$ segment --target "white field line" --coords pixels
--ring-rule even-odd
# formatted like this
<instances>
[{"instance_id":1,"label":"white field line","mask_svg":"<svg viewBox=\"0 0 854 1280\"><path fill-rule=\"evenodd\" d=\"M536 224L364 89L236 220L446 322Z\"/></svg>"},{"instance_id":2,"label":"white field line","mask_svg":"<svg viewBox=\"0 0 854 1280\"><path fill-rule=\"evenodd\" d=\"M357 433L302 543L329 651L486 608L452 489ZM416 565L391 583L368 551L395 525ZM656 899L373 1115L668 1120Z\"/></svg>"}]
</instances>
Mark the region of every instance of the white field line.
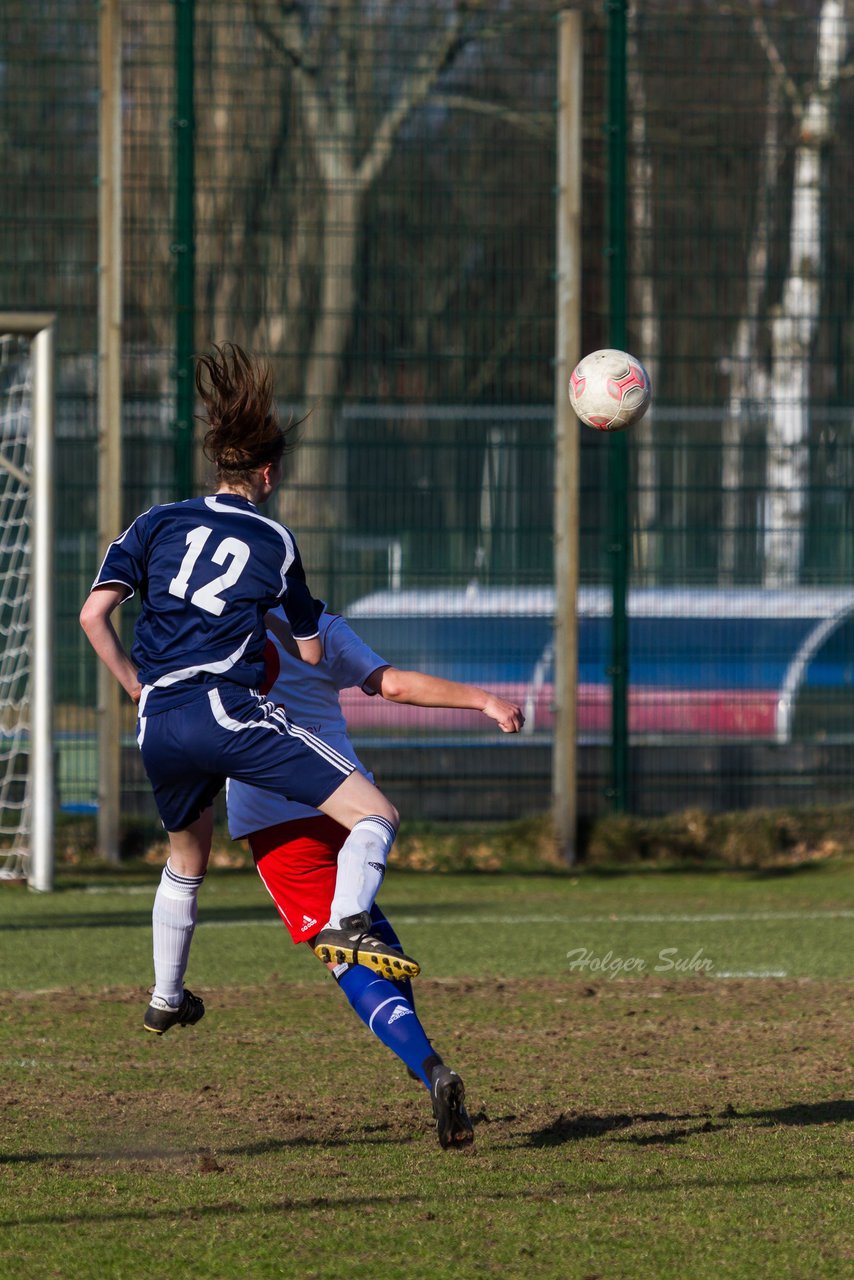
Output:
<instances>
[{"instance_id":1,"label":"white field line","mask_svg":"<svg viewBox=\"0 0 854 1280\"><path fill-rule=\"evenodd\" d=\"M149 894L153 897L156 890L156 883L149 886L144 885L130 886L117 886L113 887L100 885L86 886L83 890L84 893L94 895L114 894L131 896L141 894Z\"/></svg>"},{"instance_id":2,"label":"white field line","mask_svg":"<svg viewBox=\"0 0 854 1280\"><path fill-rule=\"evenodd\" d=\"M709 976L722 979L733 978L784 978L788 976L787 971L781 970L749 970L745 971L728 971L712 972Z\"/></svg>"},{"instance_id":3,"label":"white field line","mask_svg":"<svg viewBox=\"0 0 854 1280\"><path fill-rule=\"evenodd\" d=\"M741 923L838 919L854 919L854 910L826 910L828 911L685 914L640 914L587 916L510 914L506 915L403 915L393 912L395 926L502 925L579 925L717 923ZM245 927L251 925L281 925L280 920L199 921L197 928Z\"/></svg>"},{"instance_id":4,"label":"white field line","mask_svg":"<svg viewBox=\"0 0 854 1280\"><path fill-rule=\"evenodd\" d=\"M544 924L559 923L573 924L656 923L698 923L775 921L844 918L854 919L854 910L828 910L810 912L784 911L778 912L675 914L618 914L579 916L562 915L544 916L509 915L503 916L399 916L395 913L395 922L411 925L457 923L461 924L496 923Z\"/></svg>"},{"instance_id":5,"label":"white field line","mask_svg":"<svg viewBox=\"0 0 854 1280\"><path fill-rule=\"evenodd\" d=\"M595 915L541 914L444 914L440 911L427 915L404 915L394 912L394 924L402 926L491 925L556 924L573 925L747 923L761 922L854 919L854 909L829 909L809 911L773 911L687 914L641 913ZM156 885L121 886L88 886L82 891L87 894L148 895L153 899ZM198 927L213 928L260 926L281 926L281 921L275 916L268 920L199 921Z\"/></svg>"}]
</instances>

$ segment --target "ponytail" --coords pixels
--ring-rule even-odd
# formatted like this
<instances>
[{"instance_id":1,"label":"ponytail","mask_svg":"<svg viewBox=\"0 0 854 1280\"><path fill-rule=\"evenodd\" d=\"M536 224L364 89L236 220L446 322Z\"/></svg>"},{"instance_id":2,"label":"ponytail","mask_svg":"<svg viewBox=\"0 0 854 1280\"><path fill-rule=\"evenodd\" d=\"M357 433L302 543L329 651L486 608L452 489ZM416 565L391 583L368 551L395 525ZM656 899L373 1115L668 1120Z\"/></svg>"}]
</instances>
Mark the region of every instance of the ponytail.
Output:
<instances>
[{"instance_id":1,"label":"ponytail","mask_svg":"<svg viewBox=\"0 0 854 1280\"><path fill-rule=\"evenodd\" d=\"M219 481L238 482L252 472L271 463L278 463L289 446L288 435L296 423L290 422L284 430L280 425L273 397L273 380L270 368L249 355L237 344L228 342L213 347L212 353L198 358L195 373L196 388L205 408L204 420L210 425L204 440L204 455L216 465Z\"/></svg>"}]
</instances>

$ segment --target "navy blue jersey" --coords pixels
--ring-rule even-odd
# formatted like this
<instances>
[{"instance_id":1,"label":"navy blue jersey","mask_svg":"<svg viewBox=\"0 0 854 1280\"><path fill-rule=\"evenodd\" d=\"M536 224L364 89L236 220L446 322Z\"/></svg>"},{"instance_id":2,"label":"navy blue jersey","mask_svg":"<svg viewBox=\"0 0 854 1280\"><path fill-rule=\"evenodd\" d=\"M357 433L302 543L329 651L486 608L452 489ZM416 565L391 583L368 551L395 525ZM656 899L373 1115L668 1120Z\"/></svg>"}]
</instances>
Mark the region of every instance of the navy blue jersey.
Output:
<instances>
[{"instance_id":1,"label":"navy blue jersey","mask_svg":"<svg viewBox=\"0 0 854 1280\"><path fill-rule=\"evenodd\" d=\"M225 680L253 690L263 679L265 640L264 615L275 603L282 603L295 637L307 639L319 634L315 611L294 538L285 527L259 513L249 500L232 492L153 507L139 516L108 550L92 587L121 583L141 596L142 611L136 625L131 657L139 669L146 716L183 703Z\"/></svg>"}]
</instances>

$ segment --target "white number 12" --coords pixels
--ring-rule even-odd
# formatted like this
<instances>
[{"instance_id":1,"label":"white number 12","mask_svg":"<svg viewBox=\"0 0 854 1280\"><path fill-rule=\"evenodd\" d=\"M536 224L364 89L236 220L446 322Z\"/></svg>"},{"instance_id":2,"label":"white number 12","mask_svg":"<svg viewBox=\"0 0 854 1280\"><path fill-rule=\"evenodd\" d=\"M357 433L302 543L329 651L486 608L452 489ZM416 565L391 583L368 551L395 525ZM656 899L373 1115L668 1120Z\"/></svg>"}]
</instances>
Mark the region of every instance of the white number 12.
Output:
<instances>
[{"instance_id":1,"label":"white number 12","mask_svg":"<svg viewBox=\"0 0 854 1280\"><path fill-rule=\"evenodd\" d=\"M190 598L191 603L217 616L222 614L226 602L220 594L237 582L250 558L250 548L245 542L233 537L227 537L221 541L211 555L213 564L223 565L230 560L225 572L197 589ZM178 572L169 584L169 593L181 599L185 598L191 575L199 557L212 532L210 528L199 526L190 531L186 537L187 550Z\"/></svg>"}]
</instances>

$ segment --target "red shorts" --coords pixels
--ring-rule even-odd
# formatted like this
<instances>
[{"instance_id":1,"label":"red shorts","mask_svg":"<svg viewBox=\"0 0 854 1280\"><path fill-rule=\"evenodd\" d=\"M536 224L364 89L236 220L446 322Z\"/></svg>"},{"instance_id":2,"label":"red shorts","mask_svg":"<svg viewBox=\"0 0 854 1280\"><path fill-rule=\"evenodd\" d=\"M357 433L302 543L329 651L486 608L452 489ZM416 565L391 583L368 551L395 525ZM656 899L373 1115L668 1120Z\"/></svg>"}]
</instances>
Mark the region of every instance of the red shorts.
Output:
<instances>
[{"instance_id":1,"label":"red shorts","mask_svg":"<svg viewBox=\"0 0 854 1280\"><path fill-rule=\"evenodd\" d=\"M324 927L328 920L335 889L338 853L348 834L347 829L326 816L286 822L249 835L248 840L259 873L295 943L307 942Z\"/></svg>"}]
</instances>

